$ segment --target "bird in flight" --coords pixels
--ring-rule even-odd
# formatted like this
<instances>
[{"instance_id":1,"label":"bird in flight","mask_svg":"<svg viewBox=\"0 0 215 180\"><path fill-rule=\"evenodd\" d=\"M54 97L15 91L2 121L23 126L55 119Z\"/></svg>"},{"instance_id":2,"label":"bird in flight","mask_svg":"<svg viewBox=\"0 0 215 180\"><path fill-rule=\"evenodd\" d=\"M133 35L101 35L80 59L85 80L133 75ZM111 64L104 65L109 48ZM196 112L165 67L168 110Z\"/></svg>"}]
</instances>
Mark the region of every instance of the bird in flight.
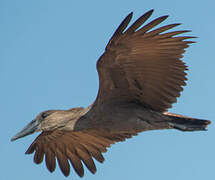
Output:
<instances>
[{"instance_id":1,"label":"bird in flight","mask_svg":"<svg viewBox=\"0 0 215 180\"><path fill-rule=\"evenodd\" d=\"M151 9L135 21L132 25L128 26L133 14L132 12L124 19L108 42L104 52L97 62L97 69L99 77L99 89L96 99L93 104L86 108L74 108L66 110L49 110L42 112L22 130L11 139L11 142L19 138L26 136L35 132L42 131L40 135L35 139L26 152L26 154L30 154L34 153L34 162L39 165L45 157L46 166L51 173L56 169L56 160L62 172L67 177L70 173L70 163L81 178L84 174L83 162L93 174L97 171L93 158L101 163L105 160L102 153L107 151L107 147L116 142L123 141L143 131L152 130L171 129L175 129L183 131L194 131L205 130L210 121L193 118L168 112L167 109L170 108L180 94L186 84L186 73L187 67L181 59L186 48L195 41L189 41L194 36L181 36L179 35L190 31L183 30L167 31L181 24L170 24L157 28L153 28L165 20L169 16L163 16L155 19L147 24L142 26L149 18L153 12Z\"/></svg>"}]
</instances>

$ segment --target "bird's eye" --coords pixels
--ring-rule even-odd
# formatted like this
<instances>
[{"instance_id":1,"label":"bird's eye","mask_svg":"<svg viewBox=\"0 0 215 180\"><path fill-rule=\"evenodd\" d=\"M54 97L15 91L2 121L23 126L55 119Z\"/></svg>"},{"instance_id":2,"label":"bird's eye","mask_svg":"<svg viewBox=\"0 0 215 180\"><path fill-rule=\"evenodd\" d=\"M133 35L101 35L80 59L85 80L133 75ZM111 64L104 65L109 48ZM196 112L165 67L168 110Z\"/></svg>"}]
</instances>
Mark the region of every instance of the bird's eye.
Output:
<instances>
[{"instance_id":1,"label":"bird's eye","mask_svg":"<svg viewBox=\"0 0 215 180\"><path fill-rule=\"evenodd\" d=\"M41 115L42 118L46 118L48 115L49 114L45 112L44 111Z\"/></svg>"}]
</instances>

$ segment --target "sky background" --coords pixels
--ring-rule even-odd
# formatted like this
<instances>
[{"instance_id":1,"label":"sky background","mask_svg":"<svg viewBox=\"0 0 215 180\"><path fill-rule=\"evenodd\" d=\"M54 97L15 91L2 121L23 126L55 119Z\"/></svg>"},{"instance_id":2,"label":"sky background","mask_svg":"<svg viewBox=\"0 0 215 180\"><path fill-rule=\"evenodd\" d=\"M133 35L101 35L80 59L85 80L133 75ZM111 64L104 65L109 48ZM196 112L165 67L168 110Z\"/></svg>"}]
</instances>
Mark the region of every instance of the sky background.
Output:
<instances>
[{"instance_id":1,"label":"sky background","mask_svg":"<svg viewBox=\"0 0 215 180\"><path fill-rule=\"evenodd\" d=\"M66 109L79 106L87 106L93 102L97 94L98 86L98 78L95 66L97 60L104 50L106 44L114 31L126 15L132 11L134 12L134 20L150 9L156 9L151 19L164 15L171 15L163 24L174 23L183 23L178 29L187 29L192 31L191 35L198 36L197 43L192 45L186 53L183 59L189 66L188 83L178 101L170 111L194 117L212 120L212 123L206 132L200 132L186 133L175 130L151 131L142 133L138 136L121 143L114 144L104 155L106 160L102 165L96 162L97 172L94 176L86 170L83 180L137 179L150 180L203 180L213 180L215 176L215 144L214 140L215 134L214 120L215 98L214 94L215 84L214 34L215 24L214 0L194 1L152 0L148 1L140 0L126 0L120 1L112 0L104 1L43 0L32 1L26 0L0 0L0 76L1 87L0 100L1 126L0 137L1 143L0 150L1 168L0 180L11 180L15 179L30 180L44 179L49 180L65 179L58 167L52 175L46 168L44 163L36 166L33 162L33 156L24 154L31 143L38 134L35 134L11 143L10 138L14 135L35 117L39 112L50 109ZM72 170L70 176L66 179L80 179Z\"/></svg>"}]
</instances>

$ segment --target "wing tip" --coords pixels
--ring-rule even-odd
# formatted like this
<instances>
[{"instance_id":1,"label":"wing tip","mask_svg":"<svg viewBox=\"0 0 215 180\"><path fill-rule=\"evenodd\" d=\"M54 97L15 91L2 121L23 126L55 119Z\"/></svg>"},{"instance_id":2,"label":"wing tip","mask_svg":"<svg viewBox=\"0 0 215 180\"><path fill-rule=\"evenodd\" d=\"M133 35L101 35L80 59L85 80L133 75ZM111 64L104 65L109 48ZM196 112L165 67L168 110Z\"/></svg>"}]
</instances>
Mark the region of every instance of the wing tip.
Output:
<instances>
[{"instance_id":1,"label":"wing tip","mask_svg":"<svg viewBox=\"0 0 215 180\"><path fill-rule=\"evenodd\" d=\"M145 13L146 16L146 14L150 16L151 16L154 11L154 9L151 9Z\"/></svg>"},{"instance_id":2,"label":"wing tip","mask_svg":"<svg viewBox=\"0 0 215 180\"><path fill-rule=\"evenodd\" d=\"M132 10L127 16L131 17L130 16L132 17L134 13Z\"/></svg>"},{"instance_id":3,"label":"wing tip","mask_svg":"<svg viewBox=\"0 0 215 180\"><path fill-rule=\"evenodd\" d=\"M165 16L161 16L160 19L164 20L168 18L170 16L168 15L163 15Z\"/></svg>"}]
</instances>

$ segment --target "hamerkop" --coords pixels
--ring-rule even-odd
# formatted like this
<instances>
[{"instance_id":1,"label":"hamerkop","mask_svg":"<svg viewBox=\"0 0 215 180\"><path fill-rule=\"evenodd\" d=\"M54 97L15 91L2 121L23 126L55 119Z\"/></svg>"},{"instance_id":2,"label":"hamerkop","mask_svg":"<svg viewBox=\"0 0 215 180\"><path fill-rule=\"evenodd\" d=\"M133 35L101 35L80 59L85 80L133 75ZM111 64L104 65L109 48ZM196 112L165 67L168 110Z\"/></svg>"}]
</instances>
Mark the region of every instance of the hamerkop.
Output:
<instances>
[{"instance_id":1,"label":"hamerkop","mask_svg":"<svg viewBox=\"0 0 215 180\"><path fill-rule=\"evenodd\" d=\"M186 73L187 67L181 59L185 50L193 41L187 40L195 37L191 36L177 36L180 34L190 32L186 30L166 31L180 25L178 24L170 24L154 29L153 28L164 20L169 16L163 16L156 19L141 27L144 22L151 16L153 10L150 10L134 22L131 26L127 28L133 13L130 13L121 23L109 41L104 52L99 59L97 63L97 68L99 76L99 88L97 97L93 104L86 108L74 108L66 110L50 110L42 112L22 130L10 140L12 141L38 131L43 131L34 141L25 153L30 154L34 153L34 162L37 164L41 163L45 157L46 166L51 173L56 169L56 158L63 175L68 176L70 172L70 166L69 161L78 175L82 177L84 175L83 162L92 173L96 173L96 167L94 163L93 158L101 163L105 160L102 154L112 144L130 138L140 132L148 130L175 129L183 131L194 131L205 130L210 121L193 118L167 112L181 92L186 84Z\"/></svg>"}]
</instances>

